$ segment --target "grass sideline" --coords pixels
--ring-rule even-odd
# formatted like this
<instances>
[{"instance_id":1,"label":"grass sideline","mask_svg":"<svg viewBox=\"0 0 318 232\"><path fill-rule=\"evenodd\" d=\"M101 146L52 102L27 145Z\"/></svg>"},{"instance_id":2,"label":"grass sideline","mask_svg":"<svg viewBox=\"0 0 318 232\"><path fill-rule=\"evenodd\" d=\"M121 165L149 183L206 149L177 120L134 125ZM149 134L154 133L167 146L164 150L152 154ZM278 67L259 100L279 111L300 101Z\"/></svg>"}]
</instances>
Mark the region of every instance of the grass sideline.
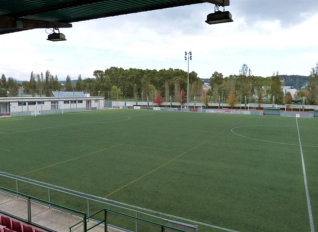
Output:
<instances>
[{"instance_id":1,"label":"grass sideline","mask_svg":"<svg viewBox=\"0 0 318 232\"><path fill-rule=\"evenodd\" d=\"M239 231L310 231L296 122L294 118L216 114L205 114L134 110L113 110L30 117L21 117L16 120L10 119L0 120L0 170L6 172L99 196L153 210ZM318 222L318 152L318 121L314 119L298 118L306 171L314 224ZM199 231L221 231L217 229L199 227ZM4 187L15 187L3 182Z\"/></svg>"}]
</instances>

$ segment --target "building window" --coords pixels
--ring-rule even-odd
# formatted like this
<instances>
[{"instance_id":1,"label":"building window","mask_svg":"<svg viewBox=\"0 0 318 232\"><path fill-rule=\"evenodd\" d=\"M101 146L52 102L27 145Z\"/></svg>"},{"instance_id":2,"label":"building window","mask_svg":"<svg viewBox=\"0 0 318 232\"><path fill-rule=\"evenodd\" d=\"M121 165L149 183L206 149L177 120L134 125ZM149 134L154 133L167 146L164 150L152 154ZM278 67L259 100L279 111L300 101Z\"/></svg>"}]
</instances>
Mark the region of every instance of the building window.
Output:
<instances>
[{"instance_id":1,"label":"building window","mask_svg":"<svg viewBox=\"0 0 318 232\"><path fill-rule=\"evenodd\" d=\"M72 100L71 103L74 104L77 102Z\"/></svg>"},{"instance_id":2,"label":"building window","mask_svg":"<svg viewBox=\"0 0 318 232\"><path fill-rule=\"evenodd\" d=\"M38 105L43 104L44 104L44 101L37 101L37 103Z\"/></svg>"},{"instance_id":3,"label":"building window","mask_svg":"<svg viewBox=\"0 0 318 232\"><path fill-rule=\"evenodd\" d=\"M28 105L36 105L36 102L28 102Z\"/></svg>"},{"instance_id":4,"label":"building window","mask_svg":"<svg viewBox=\"0 0 318 232\"><path fill-rule=\"evenodd\" d=\"M78 103L83 103L83 101L82 100L78 100Z\"/></svg>"},{"instance_id":5,"label":"building window","mask_svg":"<svg viewBox=\"0 0 318 232\"><path fill-rule=\"evenodd\" d=\"M64 104L69 104L69 101L64 101Z\"/></svg>"},{"instance_id":6,"label":"building window","mask_svg":"<svg viewBox=\"0 0 318 232\"><path fill-rule=\"evenodd\" d=\"M26 102L18 102L18 106L26 106Z\"/></svg>"}]
</instances>

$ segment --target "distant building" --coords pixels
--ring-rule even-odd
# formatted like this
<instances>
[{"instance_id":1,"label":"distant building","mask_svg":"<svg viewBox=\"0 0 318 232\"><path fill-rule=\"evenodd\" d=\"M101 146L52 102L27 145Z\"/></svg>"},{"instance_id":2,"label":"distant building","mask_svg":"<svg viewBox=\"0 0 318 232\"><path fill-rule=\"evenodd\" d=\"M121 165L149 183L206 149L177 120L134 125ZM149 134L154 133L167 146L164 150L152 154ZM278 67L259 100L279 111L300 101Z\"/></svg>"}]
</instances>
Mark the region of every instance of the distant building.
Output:
<instances>
[{"instance_id":1,"label":"distant building","mask_svg":"<svg viewBox=\"0 0 318 232\"><path fill-rule=\"evenodd\" d=\"M290 92L293 98L295 95L296 95L298 90L293 87L294 86L283 86L281 87L285 97L287 93Z\"/></svg>"},{"instance_id":2,"label":"distant building","mask_svg":"<svg viewBox=\"0 0 318 232\"><path fill-rule=\"evenodd\" d=\"M89 110L95 110L99 109L104 108L104 97L92 97L82 92L53 92L54 97L44 97L36 96L38 97L27 96L23 95L19 97L0 97L0 116L12 116L31 115L48 114L52 113L75 112Z\"/></svg>"},{"instance_id":3,"label":"distant building","mask_svg":"<svg viewBox=\"0 0 318 232\"><path fill-rule=\"evenodd\" d=\"M200 78L203 83L209 83L210 82L210 78Z\"/></svg>"},{"instance_id":4,"label":"distant building","mask_svg":"<svg viewBox=\"0 0 318 232\"><path fill-rule=\"evenodd\" d=\"M212 87L208 84L210 83L204 83L202 86L203 91L208 92L211 88Z\"/></svg>"}]
</instances>

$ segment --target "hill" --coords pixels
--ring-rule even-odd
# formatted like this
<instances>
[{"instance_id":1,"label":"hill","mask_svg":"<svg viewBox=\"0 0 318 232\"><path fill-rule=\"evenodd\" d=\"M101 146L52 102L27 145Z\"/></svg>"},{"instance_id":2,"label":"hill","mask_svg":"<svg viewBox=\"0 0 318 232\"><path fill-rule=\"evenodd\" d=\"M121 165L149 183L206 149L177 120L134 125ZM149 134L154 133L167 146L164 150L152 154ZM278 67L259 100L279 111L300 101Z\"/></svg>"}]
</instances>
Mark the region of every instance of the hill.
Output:
<instances>
[{"instance_id":1,"label":"hill","mask_svg":"<svg viewBox=\"0 0 318 232\"><path fill-rule=\"evenodd\" d=\"M280 75L282 81L283 79L284 81L284 86L292 86L297 89L301 89L302 87L307 85L308 79L309 78L308 76L294 75Z\"/></svg>"}]
</instances>

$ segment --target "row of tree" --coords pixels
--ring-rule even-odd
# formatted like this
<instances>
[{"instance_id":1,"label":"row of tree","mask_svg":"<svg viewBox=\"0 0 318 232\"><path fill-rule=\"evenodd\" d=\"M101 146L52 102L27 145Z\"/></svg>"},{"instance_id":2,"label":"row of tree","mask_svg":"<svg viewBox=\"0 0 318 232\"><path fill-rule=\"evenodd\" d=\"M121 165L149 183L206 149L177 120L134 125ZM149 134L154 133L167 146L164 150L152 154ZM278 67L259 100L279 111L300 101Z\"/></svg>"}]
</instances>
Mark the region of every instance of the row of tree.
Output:
<instances>
[{"instance_id":1,"label":"row of tree","mask_svg":"<svg viewBox=\"0 0 318 232\"><path fill-rule=\"evenodd\" d=\"M72 82L71 78L67 75L65 84L63 85L58 81L58 77L53 75L49 71L39 74L31 73L29 81L25 81L20 85L12 78L7 79L3 74L0 83L0 96L17 96L19 87L23 87L24 94L36 95L51 96L52 90L71 91L84 91L96 96L98 95L103 96L107 99L120 99L125 98L146 100L148 98L150 101L155 98L158 90L165 101L169 100L171 95L176 100L180 99L180 94L182 89L186 95L187 85L187 72L179 69L146 70L138 69L126 69L114 67L104 70L95 70L93 73L94 78L88 78L82 79L80 74L77 80ZM283 104L285 99L282 89L282 78L278 73L274 73L272 77L265 78L252 75L251 69L245 64L241 68L239 75L231 75L225 78L222 73L214 72L210 78L210 83L211 89L205 94L202 89L202 82L196 72L189 73L190 93L191 98L195 97L199 100L207 102L224 102L232 94L237 101L244 102L256 101L256 99L268 98L274 100L276 104ZM298 97L306 97L307 104L318 104L318 62L317 66L311 70L308 82L308 88L298 92Z\"/></svg>"}]
</instances>

